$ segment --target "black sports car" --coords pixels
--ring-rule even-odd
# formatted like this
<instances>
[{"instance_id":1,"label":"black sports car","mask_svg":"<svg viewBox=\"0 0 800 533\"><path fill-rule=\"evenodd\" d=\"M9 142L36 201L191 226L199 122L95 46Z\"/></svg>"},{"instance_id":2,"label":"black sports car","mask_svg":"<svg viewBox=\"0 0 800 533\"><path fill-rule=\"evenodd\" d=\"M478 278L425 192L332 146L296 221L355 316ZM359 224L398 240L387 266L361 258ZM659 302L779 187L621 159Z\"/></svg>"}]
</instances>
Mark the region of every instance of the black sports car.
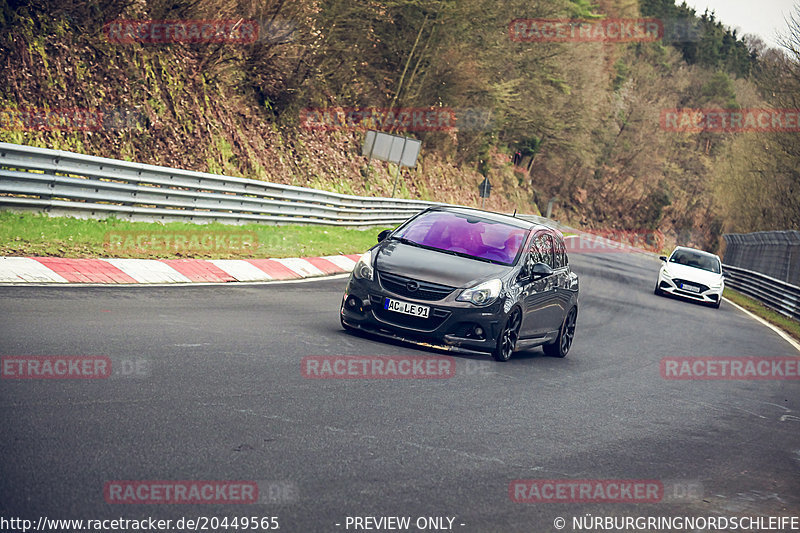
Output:
<instances>
[{"instance_id":1,"label":"black sports car","mask_svg":"<svg viewBox=\"0 0 800 533\"><path fill-rule=\"evenodd\" d=\"M415 342L426 342L468 352L491 352L498 361L507 361L515 350L541 345L546 354L558 357L566 356L572 344L576 325L579 285L577 275L570 270L562 234L554 229L514 217L461 207L432 207L419 213L394 230L381 232L377 244L363 255L354 268L343 298L340 314L342 326L349 330L359 330Z\"/></svg>"}]
</instances>

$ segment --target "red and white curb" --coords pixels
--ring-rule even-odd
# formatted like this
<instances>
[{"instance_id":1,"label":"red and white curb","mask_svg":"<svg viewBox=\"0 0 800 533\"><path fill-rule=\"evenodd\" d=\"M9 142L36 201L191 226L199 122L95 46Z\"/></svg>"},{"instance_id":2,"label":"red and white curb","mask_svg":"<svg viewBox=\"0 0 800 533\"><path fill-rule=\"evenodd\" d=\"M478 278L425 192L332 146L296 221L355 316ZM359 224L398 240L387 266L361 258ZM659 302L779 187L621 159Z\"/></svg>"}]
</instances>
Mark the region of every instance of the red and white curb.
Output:
<instances>
[{"instance_id":1,"label":"red and white curb","mask_svg":"<svg viewBox=\"0 0 800 533\"><path fill-rule=\"evenodd\" d=\"M351 272L360 256L360 254L318 257L275 259L212 260L186 259L163 260L102 258L92 259L76 259L52 257L0 257L0 283L82 283L105 284L193 283L255 282L289 280Z\"/></svg>"}]
</instances>

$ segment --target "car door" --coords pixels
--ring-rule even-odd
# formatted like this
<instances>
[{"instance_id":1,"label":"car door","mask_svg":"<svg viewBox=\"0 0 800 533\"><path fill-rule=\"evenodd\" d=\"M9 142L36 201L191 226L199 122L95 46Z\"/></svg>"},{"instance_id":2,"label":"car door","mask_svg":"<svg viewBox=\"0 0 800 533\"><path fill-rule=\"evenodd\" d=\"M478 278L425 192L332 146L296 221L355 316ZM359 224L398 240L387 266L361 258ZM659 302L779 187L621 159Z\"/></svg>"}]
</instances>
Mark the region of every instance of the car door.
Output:
<instances>
[{"instance_id":1,"label":"car door","mask_svg":"<svg viewBox=\"0 0 800 533\"><path fill-rule=\"evenodd\" d=\"M555 286L555 301L559 309L555 327L559 328L571 307L577 303L577 276L571 272L569 265L565 247L563 240L560 236L554 234L552 237L555 244L554 268Z\"/></svg>"},{"instance_id":2,"label":"car door","mask_svg":"<svg viewBox=\"0 0 800 533\"><path fill-rule=\"evenodd\" d=\"M524 314L520 335L522 339L541 337L559 327L562 306L557 302L558 272L547 276L535 278L530 275L526 276L522 282L523 286L522 298L524 309ZM545 229L533 235L528 253L527 260L531 266L538 262L544 263L553 268L555 264L555 245L552 237Z\"/></svg>"}]
</instances>

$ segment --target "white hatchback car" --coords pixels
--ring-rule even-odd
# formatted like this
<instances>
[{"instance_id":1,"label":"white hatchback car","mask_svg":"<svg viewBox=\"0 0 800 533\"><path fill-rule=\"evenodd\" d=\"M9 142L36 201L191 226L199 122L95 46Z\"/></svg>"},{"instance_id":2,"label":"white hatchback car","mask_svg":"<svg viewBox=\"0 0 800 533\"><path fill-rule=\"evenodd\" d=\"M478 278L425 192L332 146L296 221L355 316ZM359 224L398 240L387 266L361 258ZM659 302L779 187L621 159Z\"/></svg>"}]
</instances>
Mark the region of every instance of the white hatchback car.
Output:
<instances>
[{"instance_id":1,"label":"white hatchback car","mask_svg":"<svg viewBox=\"0 0 800 533\"><path fill-rule=\"evenodd\" d=\"M669 257L661 256L660 258L664 263L660 270L654 291L656 295L670 294L709 304L719 309L724 287L722 265L719 256L701 250L678 246Z\"/></svg>"}]
</instances>

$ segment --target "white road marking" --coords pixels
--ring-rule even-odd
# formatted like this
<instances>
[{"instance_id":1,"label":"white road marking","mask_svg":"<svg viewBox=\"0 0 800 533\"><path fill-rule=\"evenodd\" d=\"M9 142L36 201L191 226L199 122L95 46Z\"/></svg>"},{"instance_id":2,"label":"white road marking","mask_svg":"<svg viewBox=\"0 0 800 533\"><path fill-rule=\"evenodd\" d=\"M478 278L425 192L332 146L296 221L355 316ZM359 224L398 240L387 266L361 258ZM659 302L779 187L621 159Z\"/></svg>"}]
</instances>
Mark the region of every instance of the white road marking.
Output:
<instances>
[{"instance_id":1,"label":"white road marking","mask_svg":"<svg viewBox=\"0 0 800 533\"><path fill-rule=\"evenodd\" d=\"M171 267L167 264L157 260L139 259L128 259L110 258L108 259L102 259L120 270L140 283L189 283L191 280Z\"/></svg>"},{"instance_id":2,"label":"white road marking","mask_svg":"<svg viewBox=\"0 0 800 533\"><path fill-rule=\"evenodd\" d=\"M268 281L273 279L268 274L247 261L246 260L211 260L212 263L239 281Z\"/></svg>"},{"instance_id":3,"label":"white road marking","mask_svg":"<svg viewBox=\"0 0 800 533\"><path fill-rule=\"evenodd\" d=\"M334 256L325 256L321 258L329 261L337 266L341 268L346 272L351 272L356 264L357 263L350 258L345 256L338 255Z\"/></svg>"},{"instance_id":4,"label":"white road marking","mask_svg":"<svg viewBox=\"0 0 800 533\"><path fill-rule=\"evenodd\" d=\"M146 284L134 283L69 283L65 286L72 287L131 287L159 287L170 286L174 287L221 286L234 287L243 286L276 285L283 284L304 283L326 281L332 281L349 278L350 274L348 273L296 279L284 280L274 280L231 282L200 282L178 283L150 283ZM38 283L32 282L21 282L17 283L7 283L3 286L46 286L52 284L40 282Z\"/></svg>"},{"instance_id":5,"label":"white road marking","mask_svg":"<svg viewBox=\"0 0 800 533\"><path fill-rule=\"evenodd\" d=\"M27 282L66 283L68 281L41 263L33 259L25 257L0 257L0 282Z\"/></svg>"},{"instance_id":6,"label":"white road marking","mask_svg":"<svg viewBox=\"0 0 800 533\"><path fill-rule=\"evenodd\" d=\"M321 276L326 274L324 272L306 260L299 258L281 258L272 260L280 263L303 277L314 276Z\"/></svg>"},{"instance_id":7,"label":"white road marking","mask_svg":"<svg viewBox=\"0 0 800 533\"><path fill-rule=\"evenodd\" d=\"M733 302L728 299L723 297L723 300L772 330L797 350L800 351L800 344L795 341L794 339L781 329Z\"/></svg>"}]
</instances>

